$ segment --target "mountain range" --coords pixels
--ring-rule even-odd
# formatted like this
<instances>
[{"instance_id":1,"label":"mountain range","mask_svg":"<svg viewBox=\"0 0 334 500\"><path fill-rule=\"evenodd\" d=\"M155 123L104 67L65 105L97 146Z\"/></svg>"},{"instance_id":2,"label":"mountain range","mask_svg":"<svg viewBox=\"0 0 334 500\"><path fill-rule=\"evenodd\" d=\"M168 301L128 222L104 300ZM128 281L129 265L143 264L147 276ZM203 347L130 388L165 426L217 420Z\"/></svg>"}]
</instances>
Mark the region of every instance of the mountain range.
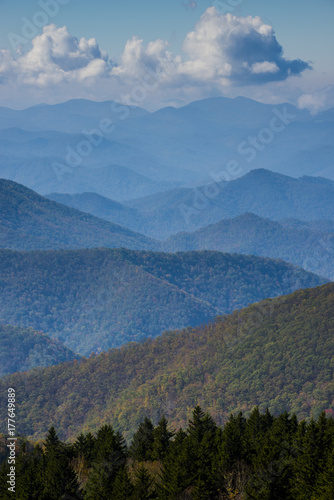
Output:
<instances>
[{"instance_id":1,"label":"mountain range","mask_svg":"<svg viewBox=\"0 0 334 500\"><path fill-rule=\"evenodd\" d=\"M50 196L51 200L43 197L23 186L11 181L0 180L0 247L18 250L70 249L100 247L126 247L132 249L162 250L168 252L198 250L215 250L232 253L247 254L284 260L327 278L333 279L334 249L333 231L334 221L326 220L301 221L296 219L286 219L275 221L249 213L240 215L230 219L225 219L192 232L182 232L172 236L162 242L143 235L103 219L112 219L127 226L155 228L154 216L159 217L164 212L161 208L145 218L143 212L111 200L95 193L87 193L75 195L55 194ZM267 179L273 204L278 205L280 201L278 189L275 198L276 174L265 171L253 172L238 180L238 186L234 187L233 202L231 201L230 210L238 211L238 200L242 197L245 207L259 208L259 199L257 206L253 203L252 190L241 189L252 176ZM282 209L284 214L296 213L305 215L308 209L305 198L305 180L293 180L294 189ZM320 190L317 182L306 184L311 186L313 198L319 202L317 216L329 216L328 210L331 200L331 181L320 183ZM172 216L168 220L166 212L166 227L172 226ZM323 200L327 196L328 204L320 206L320 196ZM289 182L289 178L282 178L286 189ZM162 221L158 227L162 232L164 228ZM90 215L86 212L97 215L101 218ZM246 201L248 194L250 199Z\"/></svg>"},{"instance_id":2,"label":"mountain range","mask_svg":"<svg viewBox=\"0 0 334 500\"><path fill-rule=\"evenodd\" d=\"M313 116L306 110L300 110L288 104L270 105L239 97L234 99L219 97L194 102L180 108L167 107L153 113L109 101L96 103L83 100L74 100L54 105L40 105L21 111L0 107L0 176L22 183L42 194L56 192L73 194L94 191L104 196L120 201L141 197L175 187L209 184L215 178L230 180L245 174L255 168L264 168L295 177L303 175L333 178L333 142L334 114L332 110ZM110 173L115 169L119 172L113 181ZM129 181L128 188L124 188L128 176ZM275 129L270 128L275 120Z\"/></svg>"},{"instance_id":3,"label":"mountain range","mask_svg":"<svg viewBox=\"0 0 334 500\"><path fill-rule=\"evenodd\" d=\"M118 347L130 341L136 341L159 335L165 330L197 325L208 321L220 314L225 314L265 298L290 293L297 289L311 287L325 283L326 280L279 260L208 251L171 254L154 252L141 252L124 249L83 249L72 250L17 252L9 250L0 250L0 270L2 289L0 300L0 317L3 323L40 330L58 339L75 352L84 355L114 347Z\"/></svg>"},{"instance_id":4,"label":"mountain range","mask_svg":"<svg viewBox=\"0 0 334 500\"><path fill-rule=\"evenodd\" d=\"M305 176L297 179L262 169L256 169L238 179L228 182L218 181L214 184L200 186L196 188L179 188L120 204L94 193L80 193L75 195L55 193L47 195L48 198L104 219L120 224L154 238L162 239L182 231L192 231L220 221L248 213L253 213L261 217L279 221L287 219L285 225L292 224L291 218L297 220L293 225L301 227L302 220L305 228L327 232L333 232L334 196L334 182L329 179Z\"/></svg>"},{"instance_id":5,"label":"mountain range","mask_svg":"<svg viewBox=\"0 0 334 500\"><path fill-rule=\"evenodd\" d=\"M113 247L124 247L138 249L144 249L155 248L156 244L153 240L131 230L68 207L47 199L24 186L8 180L0 179L0 248L10 248L20 250L96 247L102 246Z\"/></svg>"},{"instance_id":6,"label":"mountain range","mask_svg":"<svg viewBox=\"0 0 334 500\"><path fill-rule=\"evenodd\" d=\"M333 220L334 208L334 181L327 179L315 177L304 177L297 179L263 169L256 169L237 179L199 187L195 189L176 189L128 202L127 206L136 210L149 221L144 227L138 227L139 231L161 239L182 231L193 231L201 227L218 222L222 219L231 218L247 213L253 213L261 217L277 220L288 218L294 218L306 221L321 219L326 220Z\"/></svg>"},{"instance_id":7,"label":"mountain range","mask_svg":"<svg viewBox=\"0 0 334 500\"><path fill-rule=\"evenodd\" d=\"M16 372L27 371L37 367L44 367L81 358L76 354L66 347L60 342L51 338L43 332L39 332L29 328L14 327L9 325L0 324L0 376Z\"/></svg>"},{"instance_id":8,"label":"mountain range","mask_svg":"<svg viewBox=\"0 0 334 500\"><path fill-rule=\"evenodd\" d=\"M321 287L297 291L291 295L263 301L212 323L204 327L167 333L157 339L138 344L132 344L86 359L5 377L0 380L1 420L6 418L5 394L8 387L20 387L20 403L17 409L17 418L20 423L20 432L35 439L42 438L50 426L54 425L63 439L71 438L82 431L95 430L102 425L111 423L116 430L120 430L130 438L144 417L149 416L156 423L163 413L167 417L172 428L177 429L187 421L194 405L198 404L207 409L218 423L225 422L229 415L241 411L248 413L256 405L262 412L268 407L271 413L296 412L301 419L316 416L323 410L334 411L332 362L334 323L334 284L329 284Z\"/></svg>"},{"instance_id":9,"label":"mountain range","mask_svg":"<svg viewBox=\"0 0 334 500\"><path fill-rule=\"evenodd\" d=\"M324 222L322 229L328 229L332 226L331 221L317 221L318 229L312 224L299 221L280 223L251 214L245 214L234 218L223 220L218 223L200 229L192 233L183 232L171 237L164 242L163 248L167 251L216 250L224 252L262 256L273 258L279 258L297 265L309 271L334 279L334 232L325 232L320 230L321 226L320 222Z\"/></svg>"}]
</instances>

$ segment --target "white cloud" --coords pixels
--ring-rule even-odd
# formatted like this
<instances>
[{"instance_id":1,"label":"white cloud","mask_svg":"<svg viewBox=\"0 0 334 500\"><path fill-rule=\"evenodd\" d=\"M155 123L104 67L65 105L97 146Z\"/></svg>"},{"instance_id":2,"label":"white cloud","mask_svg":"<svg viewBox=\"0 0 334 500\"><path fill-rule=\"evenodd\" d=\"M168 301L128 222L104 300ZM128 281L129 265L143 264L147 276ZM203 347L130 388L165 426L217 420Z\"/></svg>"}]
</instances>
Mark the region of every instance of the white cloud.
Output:
<instances>
[{"instance_id":1,"label":"white cloud","mask_svg":"<svg viewBox=\"0 0 334 500\"><path fill-rule=\"evenodd\" d=\"M184 52L187 54L189 61L184 63L184 71L189 75L193 67L193 77L206 80L208 75L218 84L235 83L240 84L265 83L269 81L275 81L284 80L293 74L297 75L310 66L305 62L299 60L289 61L283 57L283 50L276 38L272 27L263 23L260 17L238 17L231 14L220 15L215 8L211 7L202 15L193 32L188 33L183 45ZM197 71L201 67L201 74Z\"/></svg>"},{"instance_id":2,"label":"white cloud","mask_svg":"<svg viewBox=\"0 0 334 500\"><path fill-rule=\"evenodd\" d=\"M329 108L334 107L334 85L331 85L324 88L317 90L313 93L303 94L298 100L298 104L301 109L305 108L310 110L314 114Z\"/></svg>"},{"instance_id":3,"label":"white cloud","mask_svg":"<svg viewBox=\"0 0 334 500\"><path fill-rule=\"evenodd\" d=\"M265 83L282 81L293 75L298 75L308 67L307 63L299 60L289 61L283 57L283 50L276 38L272 27L266 24L258 17L238 17L231 14L220 15L214 7L210 7L203 14L193 30L187 34L183 44L183 54L174 55L170 51L167 42L159 39L145 45L142 39L135 36L128 40L117 64L111 62L107 53L101 50L95 39L78 39L70 34L66 27L57 27L53 24L44 27L43 32L32 40L32 48L25 53L18 53L16 59L6 50L0 51L0 84L4 95L10 95L14 86L18 93L32 95L34 91L45 99L49 90L49 96L64 95L64 99L72 97L105 98L118 99L129 96L135 87L145 84L146 88L154 89L156 99L173 101L179 98L197 98L224 92L230 86L254 86ZM193 8L197 2L190 2Z\"/></svg>"},{"instance_id":4,"label":"white cloud","mask_svg":"<svg viewBox=\"0 0 334 500\"><path fill-rule=\"evenodd\" d=\"M26 54L21 54L15 59L3 50L0 56L0 75L6 82L6 78L15 78L17 83L39 86L45 86L73 80L81 81L86 78L92 78L106 76L109 64L108 55L100 50L95 38L87 40L83 38L79 40L69 34L66 27L57 28L53 23L43 28L43 33L32 40L32 48Z\"/></svg>"},{"instance_id":5,"label":"white cloud","mask_svg":"<svg viewBox=\"0 0 334 500\"><path fill-rule=\"evenodd\" d=\"M254 63L251 67L251 72L255 74L268 73L277 73L279 70L279 68L275 62L271 62L265 61L266 62L262 62Z\"/></svg>"}]
</instances>

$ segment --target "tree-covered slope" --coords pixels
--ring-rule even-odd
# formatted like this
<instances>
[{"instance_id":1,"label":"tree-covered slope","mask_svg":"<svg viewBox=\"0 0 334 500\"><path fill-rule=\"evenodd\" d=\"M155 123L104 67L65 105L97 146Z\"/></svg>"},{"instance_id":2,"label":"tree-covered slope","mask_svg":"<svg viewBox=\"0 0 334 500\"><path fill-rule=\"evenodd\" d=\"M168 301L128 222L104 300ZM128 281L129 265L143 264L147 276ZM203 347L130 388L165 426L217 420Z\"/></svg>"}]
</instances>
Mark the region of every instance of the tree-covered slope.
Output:
<instances>
[{"instance_id":1,"label":"tree-covered slope","mask_svg":"<svg viewBox=\"0 0 334 500\"><path fill-rule=\"evenodd\" d=\"M265 298L289 293L297 289L315 286L326 282L317 276L284 262L251 256L240 256L207 251L171 254L133 251L124 249L85 249L75 250L20 252L0 250L0 273L2 277L2 293L0 299L0 317L7 323L41 330L57 338L74 351L84 354L119 346L131 340L139 340L149 336L155 337L165 330L201 324L219 314L227 313Z\"/></svg>"},{"instance_id":2,"label":"tree-covered slope","mask_svg":"<svg viewBox=\"0 0 334 500\"><path fill-rule=\"evenodd\" d=\"M302 177L298 179L263 169L256 169L237 179L226 182L226 171L221 173L221 181L218 173L216 177L216 183L191 189L177 189L149 196L126 203L129 207L137 210L147 220L146 225L139 226L138 230L153 237L164 238L181 231L192 231L208 225L216 223L223 219L232 218L250 212L262 217L277 220L294 217L303 221L312 220L333 220L334 208L334 184L332 180L313 177Z\"/></svg>"},{"instance_id":3,"label":"tree-covered slope","mask_svg":"<svg viewBox=\"0 0 334 500\"><path fill-rule=\"evenodd\" d=\"M22 185L5 179L0 179L0 248L8 248L20 250L50 249L63 248L78 248L104 246L114 248L124 247L136 249L151 249L156 248L156 242L140 234L107 221L99 219L93 216L65 206L45 198Z\"/></svg>"},{"instance_id":4,"label":"tree-covered slope","mask_svg":"<svg viewBox=\"0 0 334 500\"><path fill-rule=\"evenodd\" d=\"M130 228L136 229L145 226L145 221L139 212L120 203L100 195L95 192L84 192L86 193L69 194L55 193L47 194L47 198L62 204L93 215L96 217Z\"/></svg>"},{"instance_id":5,"label":"tree-covered slope","mask_svg":"<svg viewBox=\"0 0 334 500\"><path fill-rule=\"evenodd\" d=\"M223 220L218 223L200 229L192 233L180 233L171 237L163 243L166 251L178 251L201 250L205 249L256 255L283 259L307 270L334 280L334 235L323 231L309 228L300 221L300 228L296 223L290 222L291 226L284 226L277 222L262 218L253 214L245 214L232 219Z\"/></svg>"},{"instance_id":6,"label":"tree-covered slope","mask_svg":"<svg viewBox=\"0 0 334 500\"><path fill-rule=\"evenodd\" d=\"M247 412L257 404L263 412L267 407L275 415L285 410L296 412L300 419L316 415L323 410L334 410L333 392L334 308L334 284L328 284L317 288L297 291L289 296L266 300L230 315L204 327L172 332L141 344L132 343L124 347L82 360L3 378L1 382L1 398L5 398L5 389L13 386L20 396L17 418L20 423L20 433L40 438L53 423L63 438L68 438L82 430L95 429L105 423L111 423L127 435L131 435L145 416L150 416L155 422L164 413L174 428L185 424L194 405L199 404L210 412L218 423L225 421L230 413L241 410ZM1 401L1 422L5 417L5 401Z\"/></svg>"},{"instance_id":7,"label":"tree-covered slope","mask_svg":"<svg viewBox=\"0 0 334 500\"><path fill-rule=\"evenodd\" d=\"M41 332L37 332L30 328L23 328L0 324L0 376L20 371L26 371L36 367L44 367L81 358L68 348L67 348L60 342L51 338L47 335Z\"/></svg>"}]
</instances>

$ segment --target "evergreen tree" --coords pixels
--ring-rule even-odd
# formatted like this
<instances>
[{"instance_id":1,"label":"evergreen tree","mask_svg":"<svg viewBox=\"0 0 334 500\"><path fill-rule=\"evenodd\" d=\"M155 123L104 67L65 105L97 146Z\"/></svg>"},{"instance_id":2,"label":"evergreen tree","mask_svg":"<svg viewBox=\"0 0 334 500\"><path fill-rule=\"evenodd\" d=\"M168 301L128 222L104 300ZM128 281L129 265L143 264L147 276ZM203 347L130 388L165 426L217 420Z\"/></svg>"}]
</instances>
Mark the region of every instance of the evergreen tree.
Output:
<instances>
[{"instance_id":1,"label":"evergreen tree","mask_svg":"<svg viewBox=\"0 0 334 500\"><path fill-rule=\"evenodd\" d=\"M319 492L323 488L317 484L322 483L326 487L323 481L328 484L326 480L327 474L327 468L331 466L329 458L332 450L333 442L330 431L329 422L324 413L319 416L317 423L313 418L306 427L302 442L300 446L301 450L294 464L295 476L295 480L292 488L295 496L296 500L312 498L317 497Z\"/></svg>"},{"instance_id":2,"label":"evergreen tree","mask_svg":"<svg viewBox=\"0 0 334 500\"><path fill-rule=\"evenodd\" d=\"M187 469L187 457L184 443L187 438L187 434L181 429L179 429L170 445L168 452L163 460L163 467L160 480L158 486L159 500L171 500L178 499L190 484L190 478Z\"/></svg>"},{"instance_id":3,"label":"evergreen tree","mask_svg":"<svg viewBox=\"0 0 334 500\"><path fill-rule=\"evenodd\" d=\"M82 455L84 457L88 467L90 467L94 457L94 450L96 439L93 434L89 432L86 435L82 433L79 434L73 446L74 452L76 456Z\"/></svg>"},{"instance_id":4,"label":"evergreen tree","mask_svg":"<svg viewBox=\"0 0 334 500\"><path fill-rule=\"evenodd\" d=\"M117 475L115 481L112 495L110 500L128 500L133 498L134 491L134 487L131 482L126 468L123 468Z\"/></svg>"},{"instance_id":5,"label":"evergreen tree","mask_svg":"<svg viewBox=\"0 0 334 500\"><path fill-rule=\"evenodd\" d=\"M98 430L94 446L93 454L94 460L93 465L84 489L85 493L85 499L92 499L99 498L109 500L113 493L114 489L114 485L118 473L123 470L126 464L126 444L124 439L119 432L115 433L111 425L104 425Z\"/></svg>"},{"instance_id":6,"label":"evergreen tree","mask_svg":"<svg viewBox=\"0 0 334 500\"><path fill-rule=\"evenodd\" d=\"M200 499L214 500L218 494L218 490L216 482L217 442L217 427L212 418L209 414L203 412L198 405L193 412L192 418L189 422L187 432L187 437L185 441L185 445L187 465L187 475L189 476L192 487L192 495Z\"/></svg>"},{"instance_id":7,"label":"evergreen tree","mask_svg":"<svg viewBox=\"0 0 334 500\"><path fill-rule=\"evenodd\" d=\"M141 462L149 460L152 460L153 456L154 431L154 427L151 420L146 416L144 420L140 425L133 437L130 448L130 455L136 460Z\"/></svg>"},{"instance_id":8,"label":"evergreen tree","mask_svg":"<svg viewBox=\"0 0 334 500\"><path fill-rule=\"evenodd\" d=\"M153 449L152 458L158 460L162 460L166 455L168 451L172 437L174 436L174 433L168 430L168 423L167 419L163 416L156 427L153 432Z\"/></svg>"},{"instance_id":9,"label":"evergreen tree","mask_svg":"<svg viewBox=\"0 0 334 500\"><path fill-rule=\"evenodd\" d=\"M103 425L97 433L96 440L95 439L93 454L94 462L108 461L112 457L113 462L118 458L120 462L125 462L126 458L127 449L126 448L126 443L123 437L119 432L115 433L111 425Z\"/></svg>"},{"instance_id":10,"label":"evergreen tree","mask_svg":"<svg viewBox=\"0 0 334 500\"><path fill-rule=\"evenodd\" d=\"M291 492L291 485L293 478L293 462L296 451L293 445L294 438L297 432L297 422L295 416L289 417L289 413L285 412L274 420L272 427L267 432L262 447L254 461L254 472L247 485L246 490L249 498L253 500L296 500Z\"/></svg>"},{"instance_id":11,"label":"evergreen tree","mask_svg":"<svg viewBox=\"0 0 334 500\"><path fill-rule=\"evenodd\" d=\"M32 451L25 451L25 448L21 449L17 456L16 463L16 498L23 500L39 500L43 495L43 491L44 487L42 479L43 477L43 452L40 446L37 445Z\"/></svg>"},{"instance_id":12,"label":"evergreen tree","mask_svg":"<svg viewBox=\"0 0 334 500\"><path fill-rule=\"evenodd\" d=\"M153 500L157 499L157 495L154 481L151 476L147 470L144 466L140 466L137 470L135 474L135 481L133 495L133 500Z\"/></svg>"},{"instance_id":13,"label":"evergreen tree","mask_svg":"<svg viewBox=\"0 0 334 500\"><path fill-rule=\"evenodd\" d=\"M84 499L87 500L108 500L112 497L113 491L114 481L115 477L113 467L107 462L100 462L98 463L94 463L86 484L84 490Z\"/></svg>"}]
</instances>

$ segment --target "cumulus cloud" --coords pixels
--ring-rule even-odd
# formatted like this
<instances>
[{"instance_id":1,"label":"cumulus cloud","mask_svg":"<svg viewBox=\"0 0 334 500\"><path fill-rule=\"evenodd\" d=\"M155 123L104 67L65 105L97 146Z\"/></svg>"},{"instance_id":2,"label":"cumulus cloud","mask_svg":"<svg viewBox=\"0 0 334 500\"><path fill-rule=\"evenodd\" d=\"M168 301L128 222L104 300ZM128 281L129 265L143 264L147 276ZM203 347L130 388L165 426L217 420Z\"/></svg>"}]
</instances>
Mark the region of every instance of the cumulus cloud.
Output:
<instances>
[{"instance_id":1,"label":"cumulus cloud","mask_svg":"<svg viewBox=\"0 0 334 500\"><path fill-rule=\"evenodd\" d=\"M0 50L0 85L13 84L18 88L22 87L44 89L56 89L59 93L62 86L79 97L87 96L87 92L97 92L96 98L120 98L119 92L126 96L137 86L146 82L146 88L155 88L158 80L160 95L188 93L190 97L220 93L229 86L259 85L269 82L280 82L292 75L299 75L310 66L305 62L298 59L290 61L284 57L282 46L278 43L272 27L263 23L259 17L238 17L231 14L219 14L214 7L210 7L203 14L193 30L188 33L184 41L182 54L175 55L170 52L167 41L159 39L146 44L136 36L127 41L123 52L116 64L109 59L108 54L101 49L95 39L78 39L70 34L66 27L57 27L53 24L44 27L43 32L32 40L32 48L25 53L18 53L15 59L8 50ZM187 3L189 8L195 8L197 4L191 1Z\"/></svg>"},{"instance_id":2,"label":"cumulus cloud","mask_svg":"<svg viewBox=\"0 0 334 500\"><path fill-rule=\"evenodd\" d=\"M304 94L298 99L298 104L301 109L310 109L311 113L315 114L321 111L329 108L334 107L334 85L331 85L324 88L318 90L312 93Z\"/></svg>"},{"instance_id":3,"label":"cumulus cloud","mask_svg":"<svg viewBox=\"0 0 334 500\"><path fill-rule=\"evenodd\" d=\"M32 40L32 48L26 54L19 54L15 60L8 51L0 51L0 78L4 81L15 78L18 83L40 86L46 86L52 84L58 84L64 81L81 81L87 78L95 78L107 75L110 64L107 53L100 50L95 38L87 40L83 38L79 40L70 35L66 27L59 28L52 24L43 28L43 33Z\"/></svg>"},{"instance_id":4,"label":"cumulus cloud","mask_svg":"<svg viewBox=\"0 0 334 500\"><path fill-rule=\"evenodd\" d=\"M309 64L298 59L290 61L283 57L283 48L278 42L271 26L263 23L260 17L238 17L231 14L220 15L215 8L211 7L204 13L193 31L188 34L183 44L183 48L188 57L188 61L183 64L183 71L197 79L212 79L223 84L236 83L240 85L286 80L290 75L298 75L306 69L310 68Z\"/></svg>"}]
</instances>

